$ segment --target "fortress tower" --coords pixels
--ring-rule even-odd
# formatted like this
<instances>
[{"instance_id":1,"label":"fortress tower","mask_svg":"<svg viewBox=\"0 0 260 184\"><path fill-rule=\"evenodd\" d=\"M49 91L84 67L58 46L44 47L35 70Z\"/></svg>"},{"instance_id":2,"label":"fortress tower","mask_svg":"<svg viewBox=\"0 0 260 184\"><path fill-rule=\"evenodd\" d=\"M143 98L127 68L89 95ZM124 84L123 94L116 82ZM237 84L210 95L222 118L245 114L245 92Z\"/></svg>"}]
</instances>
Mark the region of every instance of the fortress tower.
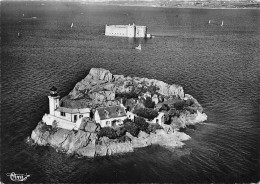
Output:
<instances>
[{"instance_id":1,"label":"fortress tower","mask_svg":"<svg viewBox=\"0 0 260 184\"><path fill-rule=\"evenodd\" d=\"M131 38L135 37L136 27L134 23L133 24L133 25L128 24L130 25L127 27L127 31L128 35L127 36Z\"/></svg>"},{"instance_id":2,"label":"fortress tower","mask_svg":"<svg viewBox=\"0 0 260 184\"><path fill-rule=\"evenodd\" d=\"M136 26L135 35L135 37L140 38L145 38L147 34L147 27L145 26Z\"/></svg>"},{"instance_id":3,"label":"fortress tower","mask_svg":"<svg viewBox=\"0 0 260 184\"><path fill-rule=\"evenodd\" d=\"M59 106L59 99L60 97L57 92L57 88L53 86L50 90L50 95L48 96L49 100L49 114L54 115L55 108L56 110Z\"/></svg>"}]
</instances>

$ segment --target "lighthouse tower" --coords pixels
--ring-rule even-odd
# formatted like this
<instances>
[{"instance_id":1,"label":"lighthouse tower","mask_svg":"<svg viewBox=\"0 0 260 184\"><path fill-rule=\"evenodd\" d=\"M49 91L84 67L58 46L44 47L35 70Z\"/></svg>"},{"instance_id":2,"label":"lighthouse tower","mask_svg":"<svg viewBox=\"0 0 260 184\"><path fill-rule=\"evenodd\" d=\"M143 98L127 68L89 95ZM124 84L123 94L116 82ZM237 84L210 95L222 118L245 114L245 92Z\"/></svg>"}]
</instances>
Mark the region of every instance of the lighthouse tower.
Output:
<instances>
[{"instance_id":1,"label":"lighthouse tower","mask_svg":"<svg viewBox=\"0 0 260 184\"><path fill-rule=\"evenodd\" d=\"M48 96L49 100L49 112L50 110L49 114L54 115L54 112L57 107L59 107L59 99L60 97L57 92L57 88L53 86L50 90L50 95Z\"/></svg>"}]
</instances>

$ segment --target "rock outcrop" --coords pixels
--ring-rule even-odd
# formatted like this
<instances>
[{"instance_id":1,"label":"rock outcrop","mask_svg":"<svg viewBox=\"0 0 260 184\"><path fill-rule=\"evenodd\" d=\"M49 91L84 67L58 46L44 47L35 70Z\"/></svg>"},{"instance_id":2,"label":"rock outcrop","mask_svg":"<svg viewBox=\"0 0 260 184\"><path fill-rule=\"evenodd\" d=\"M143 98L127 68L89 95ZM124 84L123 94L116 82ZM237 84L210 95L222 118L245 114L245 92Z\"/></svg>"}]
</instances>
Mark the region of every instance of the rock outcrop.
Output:
<instances>
[{"instance_id":1,"label":"rock outcrop","mask_svg":"<svg viewBox=\"0 0 260 184\"><path fill-rule=\"evenodd\" d=\"M151 145L160 145L166 148L171 148L180 147L184 145L183 141L188 140L190 137L184 133L175 131L169 126L165 125L163 130L156 130L156 132L148 134L144 132L140 131L138 137L133 137L130 133L126 132L127 141L121 142L117 139L111 139L104 137L98 138L99 127L97 124L90 122L81 127L81 129L77 131L73 131L57 128L59 129L53 129L52 127L48 126L42 122L39 122L36 128L32 131L31 137L32 141L38 145L45 146L49 145L54 148L68 154L75 155L90 157L111 155L125 153L134 151L135 148L139 148L144 147Z\"/></svg>"},{"instance_id":2,"label":"rock outcrop","mask_svg":"<svg viewBox=\"0 0 260 184\"><path fill-rule=\"evenodd\" d=\"M99 130L99 125L92 123L86 123L85 127L77 131L72 131L59 128L54 130L52 127L48 126L42 122L39 122L36 128L32 131L31 138L33 141L35 143L42 146L46 146L48 145L68 154L73 154L89 157L110 155L115 154L129 152L133 151L133 148L130 142L120 142L117 140L111 140L107 137L103 137L99 140L97 134Z\"/></svg>"},{"instance_id":3,"label":"rock outcrop","mask_svg":"<svg viewBox=\"0 0 260 184\"><path fill-rule=\"evenodd\" d=\"M181 141L185 141L191 138L190 137L190 136L182 132L175 131L168 125L163 125L164 129L157 130L155 131L157 132L148 134L142 131L140 131L138 137L134 137L130 134L128 133L126 134L131 140L133 148L138 148L145 147L151 145L158 145L162 146L166 148L170 148L170 149L178 147L181 147L185 144Z\"/></svg>"},{"instance_id":4,"label":"rock outcrop","mask_svg":"<svg viewBox=\"0 0 260 184\"><path fill-rule=\"evenodd\" d=\"M110 71L100 68L92 68L87 76L82 80L76 84L74 88L67 97L63 98L62 100L66 106L76 108L81 108L83 103L88 106L105 105L116 104L120 103L115 99L116 94L137 93L139 94L142 90L154 87L155 91L159 94L165 96L173 96L181 98L184 98L184 92L182 87L174 84L170 85L164 82L153 79L134 77L126 77L122 75L113 75Z\"/></svg>"}]
</instances>

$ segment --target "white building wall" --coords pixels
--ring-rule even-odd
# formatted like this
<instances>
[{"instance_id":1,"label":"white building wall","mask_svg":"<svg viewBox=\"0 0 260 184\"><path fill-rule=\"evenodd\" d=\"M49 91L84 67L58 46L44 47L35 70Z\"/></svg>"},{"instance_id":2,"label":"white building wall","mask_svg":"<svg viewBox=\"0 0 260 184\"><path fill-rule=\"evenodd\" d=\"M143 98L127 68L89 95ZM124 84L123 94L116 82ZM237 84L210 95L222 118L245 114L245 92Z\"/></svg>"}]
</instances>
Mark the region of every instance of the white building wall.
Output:
<instances>
[{"instance_id":1,"label":"white building wall","mask_svg":"<svg viewBox=\"0 0 260 184\"><path fill-rule=\"evenodd\" d=\"M48 125L52 126L54 121L58 122L57 123L57 127L70 130L75 129L77 129L76 123L73 123L71 122L57 117L49 114L45 114L42 119L42 121Z\"/></svg>"},{"instance_id":2,"label":"white building wall","mask_svg":"<svg viewBox=\"0 0 260 184\"><path fill-rule=\"evenodd\" d=\"M128 26L124 25L112 25L110 26L106 25L105 34L105 35L109 36L113 36L126 37L128 36Z\"/></svg>"},{"instance_id":3,"label":"white building wall","mask_svg":"<svg viewBox=\"0 0 260 184\"><path fill-rule=\"evenodd\" d=\"M152 124L158 123L160 125L164 124L164 113L160 112L158 116L151 121L150 123L154 123Z\"/></svg>"},{"instance_id":4,"label":"white building wall","mask_svg":"<svg viewBox=\"0 0 260 184\"><path fill-rule=\"evenodd\" d=\"M90 113L83 113L85 114L79 114L78 117L79 115L78 120L80 118L86 117L90 117ZM82 115L82 117L80 116Z\"/></svg>"},{"instance_id":5,"label":"white building wall","mask_svg":"<svg viewBox=\"0 0 260 184\"><path fill-rule=\"evenodd\" d=\"M53 115L59 118L66 120L66 121L75 122L74 118L75 118L74 116L76 115L77 116L77 120L81 118L86 117L90 117L90 113L83 113L85 114L77 113L73 114L67 113L65 113L65 116L61 116L61 112L59 111L54 111L54 114ZM82 117L81 116L82 114Z\"/></svg>"},{"instance_id":6,"label":"white building wall","mask_svg":"<svg viewBox=\"0 0 260 184\"><path fill-rule=\"evenodd\" d=\"M120 123L115 124L118 125L123 124L123 122L123 120L127 118L127 116L123 116L125 117L113 118L102 120L100 120L99 123L101 127L108 127L112 126L112 121L117 120L121 120L122 122ZM96 122L98 123L97 120ZM107 123L108 121L108 125Z\"/></svg>"},{"instance_id":7,"label":"white building wall","mask_svg":"<svg viewBox=\"0 0 260 184\"><path fill-rule=\"evenodd\" d=\"M97 124L98 122L100 125L100 117L97 110L96 109L94 116L94 118Z\"/></svg>"},{"instance_id":8,"label":"white building wall","mask_svg":"<svg viewBox=\"0 0 260 184\"><path fill-rule=\"evenodd\" d=\"M134 113L128 111L127 114L127 118L132 120L133 121L134 121L135 115L136 114L132 114Z\"/></svg>"},{"instance_id":9,"label":"white building wall","mask_svg":"<svg viewBox=\"0 0 260 184\"><path fill-rule=\"evenodd\" d=\"M71 114L67 113L65 113L65 116L61 116L61 112L59 111L54 111L54 116L55 116L62 119L69 121L72 121L72 117Z\"/></svg>"},{"instance_id":10,"label":"white building wall","mask_svg":"<svg viewBox=\"0 0 260 184\"><path fill-rule=\"evenodd\" d=\"M80 126L82 122L83 118L79 118L76 122L76 127L77 131Z\"/></svg>"}]
</instances>

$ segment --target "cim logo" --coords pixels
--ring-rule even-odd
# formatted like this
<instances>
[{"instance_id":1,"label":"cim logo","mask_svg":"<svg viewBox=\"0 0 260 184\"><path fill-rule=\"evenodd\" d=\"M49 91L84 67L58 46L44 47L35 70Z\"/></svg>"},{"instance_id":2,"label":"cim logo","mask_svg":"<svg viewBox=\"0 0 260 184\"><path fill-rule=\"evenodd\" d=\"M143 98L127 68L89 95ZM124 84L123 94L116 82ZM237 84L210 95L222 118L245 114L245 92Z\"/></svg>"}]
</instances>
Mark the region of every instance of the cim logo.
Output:
<instances>
[{"instance_id":1,"label":"cim logo","mask_svg":"<svg viewBox=\"0 0 260 184\"><path fill-rule=\"evenodd\" d=\"M26 181L27 178L31 176L26 174L28 173L24 174L26 175L22 174L17 174L13 172L11 173L7 173L6 175L11 177L9 178L13 181L17 182L22 181Z\"/></svg>"}]
</instances>

